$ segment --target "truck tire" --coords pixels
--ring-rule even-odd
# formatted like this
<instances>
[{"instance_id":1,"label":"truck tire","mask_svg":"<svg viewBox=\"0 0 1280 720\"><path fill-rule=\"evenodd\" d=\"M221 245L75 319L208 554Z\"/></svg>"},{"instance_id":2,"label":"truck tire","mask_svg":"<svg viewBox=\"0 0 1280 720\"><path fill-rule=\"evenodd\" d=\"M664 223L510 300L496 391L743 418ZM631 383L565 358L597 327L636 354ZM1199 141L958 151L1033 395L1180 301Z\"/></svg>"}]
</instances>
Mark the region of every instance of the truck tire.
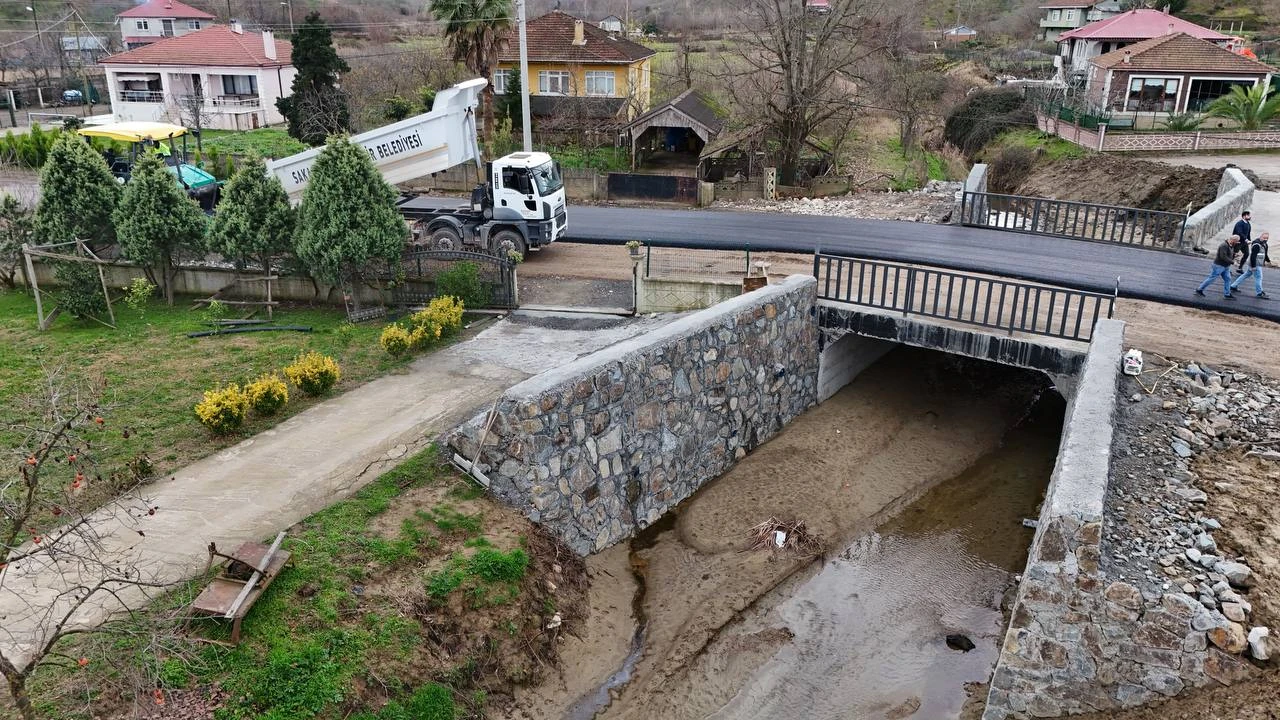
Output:
<instances>
[{"instance_id":1,"label":"truck tire","mask_svg":"<svg viewBox=\"0 0 1280 720\"><path fill-rule=\"evenodd\" d=\"M430 238L430 248L433 250L453 251L462 249L462 239L460 235L454 228L447 226L442 226L432 231Z\"/></svg>"},{"instance_id":2,"label":"truck tire","mask_svg":"<svg viewBox=\"0 0 1280 720\"><path fill-rule=\"evenodd\" d=\"M527 253L526 241L517 230L500 230L492 239L492 246L497 257L507 259L512 252L516 252L522 261Z\"/></svg>"}]
</instances>

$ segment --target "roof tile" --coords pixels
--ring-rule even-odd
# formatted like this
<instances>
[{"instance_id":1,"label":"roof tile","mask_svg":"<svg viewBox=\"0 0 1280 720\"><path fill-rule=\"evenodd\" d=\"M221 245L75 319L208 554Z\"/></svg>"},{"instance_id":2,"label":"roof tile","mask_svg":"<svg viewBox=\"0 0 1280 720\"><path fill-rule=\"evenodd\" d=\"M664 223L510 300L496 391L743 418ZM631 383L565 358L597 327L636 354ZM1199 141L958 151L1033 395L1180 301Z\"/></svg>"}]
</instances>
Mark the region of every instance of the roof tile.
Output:
<instances>
[{"instance_id":1,"label":"roof tile","mask_svg":"<svg viewBox=\"0 0 1280 720\"><path fill-rule=\"evenodd\" d=\"M1132 70L1231 72L1254 74L1265 74L1271 72L1271 68L1262 63L1235 53L1208 41L1193 37L1184 33L1174 33L1144 41L1092 58L1090 63L1099 67ZM1124 63L1127 55L1130 62Z\"/></svg>"},{"instance_id":2,"label":"roof tile","mask_svg":"<svg viewBox=\"0 0 1280 720\"><path fill-rule=\"evenodd\" d=\"M276 38L277 58L273 60L266 57L261 33L251 32L236 33L226 26L217 25L180 36L163 39L142 47L103 58L100 62L107 65L158 65L264 67L286 66L291 64L291 42Z\"/></svg>"},{"instance_id":3,"label":"roof tile","mask_svg":"<svg viewBox=\"0 0 1280 720\"><path fill-rule=\"evenodd\" d=\"M166 18L216 20L215 16L209 13L190 6L176 0L148 0L147 2L137 5L117 14L117 18Z\"/></svg>"},{"instance_id":4,"label":"roof tile","mask_svg":"<svg viewBox=\"0 0 1280 720\"><path fill-rule=\"evenodd\" d=\"M655 55L656 51L621 37L617 37L591 23L583 22L585 45L573 45L575 22L577 18L557 10L527 21L526 30L528 61L533 62L598 63L629 64ZM499 61L505 63L519 62L518 41L514 30L508 33L503 49L499 52Z\"/></svg>"},{"instance_id":5,"label":"roof tile","mask_svg":"<svg viewBox=\"0 0 1280 720\"><path fill-rule=\"evenodd\" d=\"M1230 38L1225 35L1158 10L1139 8L1071 30L1059 36L1059 41L1073 39L1114 40L1143 40L1165 36L1173 32L1179 32L1210 41L1224 41Z\"/></svg>"}]
</instances>

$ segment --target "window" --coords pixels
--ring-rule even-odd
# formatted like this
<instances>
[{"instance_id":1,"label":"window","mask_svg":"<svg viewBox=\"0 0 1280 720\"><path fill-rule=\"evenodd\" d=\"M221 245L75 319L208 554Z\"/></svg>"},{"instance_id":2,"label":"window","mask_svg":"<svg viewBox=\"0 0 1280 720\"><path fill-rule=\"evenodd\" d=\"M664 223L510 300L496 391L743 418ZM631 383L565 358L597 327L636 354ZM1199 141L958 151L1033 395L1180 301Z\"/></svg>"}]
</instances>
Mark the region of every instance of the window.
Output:
<instances>
[{"instance_id":1,"label":"window","mask_svg":"<svg viewBox=\"0 0 1280 720\"><path fill-rule=\"evenodd\" d=\"M136 20L135 25L137 30L149 30L148 20Z\"/></svg>"},{"instance_id":2,"label":"window","mask_svg":"<svg viewBox=\"0 0 1280 720\"><path fill-rule=\"evenodd\" d=\"M544 197L564 187L558 164L553 161L538 166L532 169L533 179L537 186L540 196Z\"/></svg>"},{"instance_id":3,"label":"window","mask_svg":"<svg viewBox=\"0 0 1280 720\"><path fill-rule=\"evenodd\" d=\"M1246 89L1250 88L1255 84L1255 80L1207 79L1191 79L1189 86L1187 112L1199 112L1204 110L1207 105L1217 98L1230 93L1232 87L1239 86Z\"/></svg>"},{"instance_id":4,"label":"window","mask_svg":"<svg viewBox=\"0 0 1280 720\"><path fill-rule=\"evenodd\" d=\"M1069 9L1064 11L1064 19L1067 21L1074 21L1076 11L1073 9Z\"/></svg>"},{"instance_id":5,"label":"window","mask_svg":"<svg viewBox=\"0 0 1280 720\"><path fill-rule=\"evenodd\" d=\"M1176 110L1180 79L1170 78L1131 78L1125 111L1172 112Z\"/></svg>"},{"instance_id":6,"label":"window","mask_svg":"<svg viewBox=\"0 0 1280 720\"><path fill-rule=\"evenodd\" d=\"M607 96L612 97L615 93L615 73L612 71L588 71L585 75L585 89L587 95L596 96Z\"/></svg>"},{"instance_id":7,"label":"window","mask_svg":"<svg viewBox=\"0 0 1280 720\"><path fill-rule=\"evenodd\" d=\"M193 30L198 30L201 28L201 24L199 20L188 20L188 29Z\"/></svg>"},{"instance_id":8,"label":"window","mask_svg":"<svg viewBox=\"0 0 1280 720\"><path fill-rule=\"evenodd\" d=\"M1050 11L1049 19L1052 21L1061 20L1061 11L1056 9Z\"/></svg>"},{"instance_id":9,"label":"window","mask_svg":"<svg viewBox=\"0 0 1280 720\"><path fill-rule=\"evenodd\" d=\"M257 95L257 90L256 77L247 75L223 75L223 92L227 95L245 95L250 96Z\"/></svg>"},{"instance_id":10,"label":"window","mask_svg":"<svg viewBox=\"0 0 1280 720\"><path fill-rule=\"evenodd\" d=\"M553 94L566 95L570 94L570 74L566 71L539 71L539 93L544 94Z\"/></svg>"},{"instance_id":11,"label":"window","mask_svg":"<svg viewBox=\"0 0 1280 720\"><path fill-rule=\"evenodd\" d=\"M494 75L494 94L506 94L508 85L511 81L514 75L515 70L497 70Z\"/></svg>"}]
</instances>

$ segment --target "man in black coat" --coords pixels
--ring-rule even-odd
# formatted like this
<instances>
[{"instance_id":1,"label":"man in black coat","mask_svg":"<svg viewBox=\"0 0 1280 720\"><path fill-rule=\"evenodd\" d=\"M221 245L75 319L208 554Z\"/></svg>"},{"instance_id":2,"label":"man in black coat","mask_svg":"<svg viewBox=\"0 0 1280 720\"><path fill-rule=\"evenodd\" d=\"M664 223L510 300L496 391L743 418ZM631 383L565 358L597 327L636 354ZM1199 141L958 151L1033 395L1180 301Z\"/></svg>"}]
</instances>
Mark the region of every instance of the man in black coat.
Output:
<instances>
[{"instance_id":1,"label":"man in black coat","mask_svg":"<svg viewBox=\"0 0 1280 720\"><path fill-rule=\"evenodd\" d=\"M1235 249L1243 252L1239 264L1239 270L1243 271L1245 263L1248 258L1252 239L1251 234L1251 212L1248 210L1243 210L1241 217L1235 224L1231 234L1236 235L1239 239Z\"/></svg>"}]
</instances>

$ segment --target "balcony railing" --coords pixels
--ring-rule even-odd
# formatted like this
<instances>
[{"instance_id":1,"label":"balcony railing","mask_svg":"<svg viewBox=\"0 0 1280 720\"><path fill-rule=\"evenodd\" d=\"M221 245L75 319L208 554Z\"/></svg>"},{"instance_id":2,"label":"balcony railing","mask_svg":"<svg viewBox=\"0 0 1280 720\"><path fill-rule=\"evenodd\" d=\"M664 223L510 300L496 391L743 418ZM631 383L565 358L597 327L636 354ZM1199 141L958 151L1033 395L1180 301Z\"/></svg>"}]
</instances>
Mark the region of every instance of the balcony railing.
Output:
<instances>
[{"instance_id":1,"label":"balcony railing","mask_svg":"<svg viewBox=\"0 0 1280 720\"><path fill-rule=\"evenodd\" d=\"M235 108L256 108L261 107L261 97L215 97L211 99L211 104L216 107Z\"/></svg>"},{"instance_id":2,"label":"balcony railing","mask_svg":"<svg viewBox=\"0 0 1280 720\"><path fill-rule=\"evenodd\" d=\"M1046 18L1042 18L1039 22L1039 27L1044 28L1074 28L1080 25L1079 21L1075 19L1060 19L1054 20Z\"/></svg>"},{"instance_id":3,"label":"balcony railing","mask_svg":"<svg viewBox=\"0 0 1280 720\"><path fill-rule=\"evenodd\" d=\"M122 102L135 103L162 103L165 101L163 92L157 91L122 90L120 93L120 98Z\"/></svg>"}]
</instances>

